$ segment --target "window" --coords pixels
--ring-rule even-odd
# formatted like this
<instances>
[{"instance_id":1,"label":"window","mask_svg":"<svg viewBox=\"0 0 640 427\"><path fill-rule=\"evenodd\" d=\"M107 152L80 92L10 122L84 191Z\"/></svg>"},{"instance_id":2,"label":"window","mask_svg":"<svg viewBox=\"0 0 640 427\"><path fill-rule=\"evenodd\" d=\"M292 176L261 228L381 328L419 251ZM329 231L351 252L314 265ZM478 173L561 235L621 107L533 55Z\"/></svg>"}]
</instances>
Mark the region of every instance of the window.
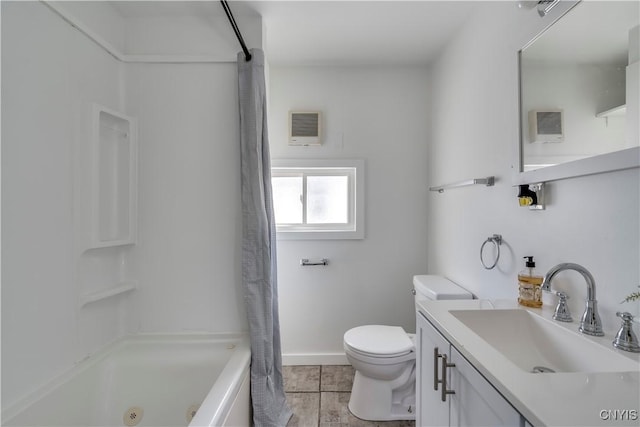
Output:
<instances>
[{"instance_id":1,"label":"window","mask_svg":"<svg viewBox=\"0 0 640 427\"><path fill-rule=\"evenodd\" d=\"M363 209L364 191L363 167L364 162L360 160L274 160L272 168L272 183L275 219L279 239L364 239Z\"/></svg>"}]
</instances>

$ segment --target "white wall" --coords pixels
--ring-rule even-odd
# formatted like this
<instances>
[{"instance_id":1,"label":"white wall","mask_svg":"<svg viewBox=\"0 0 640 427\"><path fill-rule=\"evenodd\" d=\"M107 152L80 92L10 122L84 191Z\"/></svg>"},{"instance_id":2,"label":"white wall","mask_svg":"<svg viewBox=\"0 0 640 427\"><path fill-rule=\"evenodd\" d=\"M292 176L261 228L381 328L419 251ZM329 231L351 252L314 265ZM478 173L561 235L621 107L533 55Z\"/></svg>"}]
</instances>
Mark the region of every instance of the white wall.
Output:
<instances>
[{"instance_id":1,"label":"white wall","mask_svg":"<svg viewBox=\"0 0 640 427\"><path fill-rule=\"evenodd\" d=\"M413 309L412 275L426 272L425 264L427 243L426 219L426 144L428 108L427 73L423 68L398 68L281 67L271 66L269 115L271 155L273 159L292 158L361 158L365 160L365 240L307 241L278 241L279 294L282 342L285 363L328 363L344 361L342 339L344 332L354 326L375 323L404 326L409 332L415 329ZM291 147L287 145L288 110L312 109L322 111L324 123L324 144L320 147ZM300 258L329 258L328 267L300 267Z\"/></svg>"},{"instance_id":2,"label":"white wall","mask_svg":"<svg viewBox=\"0 0 640 427\"><path fill-rule=\"evenodd\" d=\"M129 64L126 75L127 93L127 109L139 119L139 216L139 241L135 248L133 261L141 287L135 297L140 319L140 330L144 332L196 330L201 331L237 331L246 328L240 266L241 221L236 64Z\"/></svg>"},{"instance_id":3,"label":"white wall","mask_svg":"<svg viewBox=\"0 0 640 427\"><path fill-rule=\"evenodd\" d=\"M495 174L498 181L495 187L467 187L429 196L428 271L448 276L481 298L517 298L517 273L523 266L522 256L534 255L541 273L561 262L576 262L588 268L596 279L600 313L606 331L614 331L620 324L614 313L622 309L638 313L638 304L618 304L629 293L636 290L640 279L638 267L639 251L639 169L558 181L548 184L548 204L546 210L536 212L517 206L517 188L511 187L511 158L518 134L517 81L516 52L525 28L532 27L531 20L539 19L535 11L520 10L509 2L485 3L481 13L472 20L449 45L432 69L432 129L429 160L429 184L436 185ZM553 287L570 293L570 306L576 319L582 314L586 289L583 279L572 271L558 275ZM501 258L496 269L488 271L481 266L478 253L482 242L493 233L502 234L504 241ZM548 296L545 302L555 304L554 297Z\"/></svg>"},{"instance_id":4,"label":"white wall","mask_svg":"<svg viewBox=\"0 0 640 427\"><path fill-rule=\"evenodd\" d=\"M124 51L126 40L126 22L108 1L68 1L64 0L62 1L51 1L47 3L57 11L61 12L76 24L80 24L86 29L92 32L93 35L119 51Z\"/></svg>"},{"instance_id":5,"label":"white wall","mask_svg":"<svg viewBox=\"0 0 640 427\"><path fill-rule=\"evenodd\" d=\"M240 47L226 16L221 13L222 7L219 2L195 1L178 6L181 2L165 2L163 6L176 9L176 14L165 16L149 12L141 16L133 16L126 19L126 36L124 52L129 55L169 55L203 57L214 57L234 62ZM250 16L233 13L248 48L262 46L262 19L258 16ZM154 3L149 9L162 10L163 4Z\"/></svg>"},{"instance_id":6,"label":"white wall","mask_svg":"<svg viewBox=\"0 0 640 427\"><path fill-rule=\"evenodd\" d=\"M235 35L231 28L219 2L187 1L136 2L132 1L117 2L103 1L52 1L47 3L59 13L113 51L116 57L127 60L147 60L151 57L177 62L196 60L208 60L234 62L240 49ZM242 29L244 39L248 47L259 47L263 45L262 18L239 1L232 6L238 27Z\"/></svg>"},{"instance_id":7,"label":"white wall","mask_svg":"<svg viewBox=\"0 0 640 427\"><path fill-rule=\"evenodd\" d=\"M69 367L89 353L127 332L128 326L125 301L119 297L79 309L78 300L84 284L79 281L82 248L78 246L80 230L75 220L77 205L87 201L78 199L75 186L81 158L76 154L90 142L91 105L94 101L119 111L123 106L120 77L121 66L110 56L81 35L40 2L2 2L2 226L3 230L2 247L3 264L2 279L2 392L3 406Z\"/></svg>"},{"instance_id":8,"label":"white wall","mask_svg":"<svg viewBox=\"0 0 640 427\"><path fill-rule=\"evenodd\" d=\"M204 2L182 3L171 3L153 6L154 10L175 9L176 15L166 16L147 12L127 18L125 52L130 55L160 55L165 60L187 60L191 57L228 58L226 63L195 63L127 64L125 73L127 108L139 121L139 240L133 251L132 263L141 286L134 297L140 332L192 331L235 332L248 329L241 278L241 225L239 125L236 53L241 49L224 15L211 16L221 5ZM238 23L249 46L262 47L262 22L260 16L238 16Z\"/></svg>"}]
</instances>

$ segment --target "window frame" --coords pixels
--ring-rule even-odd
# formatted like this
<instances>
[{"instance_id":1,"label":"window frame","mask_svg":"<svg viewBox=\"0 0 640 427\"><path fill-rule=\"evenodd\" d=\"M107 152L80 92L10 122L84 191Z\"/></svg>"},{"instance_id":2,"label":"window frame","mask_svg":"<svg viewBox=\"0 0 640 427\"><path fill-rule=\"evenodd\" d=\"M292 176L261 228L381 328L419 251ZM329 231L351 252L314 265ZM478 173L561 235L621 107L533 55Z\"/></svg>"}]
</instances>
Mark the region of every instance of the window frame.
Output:
<instances>
[{"instance_id":1,"label":"window frame","mask_svg":"<svg viewBox=\"0 0 640 427\"><path fill-rule=\"evenodd\" d=\"M276 224L277 239L284 240L364 239L364 159L337 159L333 160L325 159L277 159L272 161L271 172L272 179L277 176L302 176L303 180L302 190L303 200L303 224ZM306 195L307 189L307 180L308 176L348 176L348 213L349 221L345 223L325 223L321 224L307 223Z\"/></svg>"}]
</instances>

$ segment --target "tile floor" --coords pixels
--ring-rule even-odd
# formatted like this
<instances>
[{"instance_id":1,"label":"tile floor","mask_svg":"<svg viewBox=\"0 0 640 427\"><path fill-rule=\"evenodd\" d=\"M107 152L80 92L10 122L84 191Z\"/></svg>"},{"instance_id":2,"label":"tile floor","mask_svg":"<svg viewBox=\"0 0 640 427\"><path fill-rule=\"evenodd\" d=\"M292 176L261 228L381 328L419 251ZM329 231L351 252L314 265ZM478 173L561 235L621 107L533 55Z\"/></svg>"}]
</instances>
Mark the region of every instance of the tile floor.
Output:
<instances>
[{"instance_id":1,"label":"tile floor","mask_svg":"<svg viewBox=\"0 0 640 427\"><path fill-rule=\"evenodd\" d=\"M290 407L294 413L287 426L294 427L409 427L415 426L415 421L400 421L374 422L361 420L350 413L348 406L354 373L353 367L346 365L336 365L334 366L283 366L283 373L286 396Z\"/></svg>"}]
</instances>

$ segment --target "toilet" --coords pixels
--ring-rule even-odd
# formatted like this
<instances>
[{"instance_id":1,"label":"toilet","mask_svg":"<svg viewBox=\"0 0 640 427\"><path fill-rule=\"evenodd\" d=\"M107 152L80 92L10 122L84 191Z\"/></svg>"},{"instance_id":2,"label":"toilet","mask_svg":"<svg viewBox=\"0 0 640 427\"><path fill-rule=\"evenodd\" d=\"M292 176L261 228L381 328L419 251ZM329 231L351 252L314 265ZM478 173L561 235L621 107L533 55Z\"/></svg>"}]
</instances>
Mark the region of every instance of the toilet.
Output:
<instances>
[{"instance_id":1,"label":"toilet","mask_svg":"<svg viewBox=\"0 0 640 427\"><path fill-rule=\"evenodd\" d=\"M352 328L344 334L344 349L348 360L355 369L355 375L350 400L348 405L349 409L356 417L369 421L411 420L415 419L415 335L406 332L402 327L383 325L365 325ZM472 294L442 276L428 275L416 275L413 279L415 301L429 300L473 299Z\"/></svg>"}]
</instances>

